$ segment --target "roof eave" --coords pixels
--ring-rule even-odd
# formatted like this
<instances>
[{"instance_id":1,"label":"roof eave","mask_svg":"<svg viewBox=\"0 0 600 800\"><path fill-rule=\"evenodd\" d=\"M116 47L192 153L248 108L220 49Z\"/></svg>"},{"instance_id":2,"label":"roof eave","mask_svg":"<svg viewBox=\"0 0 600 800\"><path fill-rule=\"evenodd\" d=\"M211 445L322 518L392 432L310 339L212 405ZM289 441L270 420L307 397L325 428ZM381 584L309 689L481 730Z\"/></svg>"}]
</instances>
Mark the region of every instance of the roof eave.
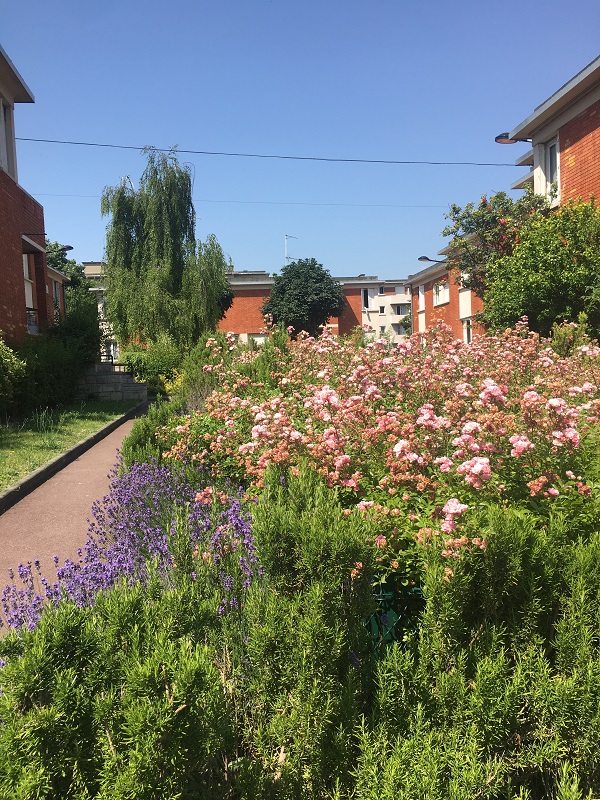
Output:
<instances>
[{"instance_id":1,"label":"roof eave","mask_svg":"<svg viewBox=\"0 0 600 800\"><path fill-rule=\"evenodd\" d=\"M4 50L0 45L0 70L5 71L8 76L8 87L12 94L14 102L23 103L34 103L35 99L33 94Z\"/></svg>"},{"instance_id":2,"label":"roof eave","mask_svg":"<svg viewBox=\"0 0 600 800\"><path fill-rule=\"evenodd\" d=\"M600 57L598 57L544 102L527 118L509 133L510 139L530 139L533 133L550 119L556 116L566 107L593 88L600 80Z\"/></svg>"}]
</instances>

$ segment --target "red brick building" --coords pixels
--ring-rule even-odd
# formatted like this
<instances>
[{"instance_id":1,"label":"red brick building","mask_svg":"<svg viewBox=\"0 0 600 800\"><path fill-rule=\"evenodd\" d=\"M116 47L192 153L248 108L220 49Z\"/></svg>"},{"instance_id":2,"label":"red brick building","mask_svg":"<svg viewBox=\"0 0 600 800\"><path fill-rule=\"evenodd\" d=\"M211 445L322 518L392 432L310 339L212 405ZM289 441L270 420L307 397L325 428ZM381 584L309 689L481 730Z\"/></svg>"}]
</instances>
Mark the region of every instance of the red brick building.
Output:
<instances>
[{"instance_id":1,"label":"red brick building","mask_svg":"<svg viewBox=\"0 0 600 800\"><path fill-rule=\"evenodd\" d=\"M598 57L534 110L532 114L510 132L496 137L496 141L503 144L512 144L516 142L531 142L531 148L516 161L517 165L529 166L531 171L513 183L511 188L523 188L530 183L536 193L551 196L555 187L554 202L563 204L567 201L580 198L586 202L593 196L600 201L600 57Z\"/></svg>"},{"instance_id":2,"label":"red brick building","mask_svg":"<svg viewBox=\"0 0 600 800\"><path fill-rule=\"evenodd\" d=\"M600 201L600 56L557 91L513 130L495 137L498 143L509 144L520 142L531 142L531 148L516 161L517 165L530 166L529 172L512 184L511 189L523 189L530 183L537 194L548 195L556 205L580 198L586 202L593 196ZM462 288L458 279L450 273L446 262L438 262L410 276L407 281L412 291L413 330L424 331L439 321L449 325L457 337L469 342L473 334L484 331L472 318L483 308L482 300L469 290Z\"/></svg>"},{"instance_id":3,"label":"red brick building","mask_svg":"<svg viewBox=\"0 0 600 800\"><path fill-rule=\"evenodd\" d=\"M328 320L328 326L335 335L346 335L357 327L371 328L375 333L388 335L395 340L401 339L406 333L403 321L410 312L410 295L407 291L404 279L392 280L381 280L376 276L362 274L357 276L334 278L341 285L347 304L339 318L335 317ZM244 342L251 338L259 342L264 338L263 330L265 325L261 310L263 304L269 296L274 280L269 273L262 271L240 271L231 273L227 276L234 293L233 304L219 324L221 330L236 333Z\"/></svg>"},{"instance_id":4,"label":"red brick building","mask_svg":"<svg viewBox=\"0 0 600 800\"><path fill-rule=\"evenodd\" d=\"M14 119L15 103L34 103L34 97L2 48L0 46L0 331L9 343L20 343L27 334L36 334L39 328L53 323L56 312L64 313L64 300L63 285L65 276L47 266L45 252L44 208L18 184Z\"/></svg>"},{"instance_id":5,"label":"red brick building","mask_svg":"<svg viewBox=\"0 0 600 800\"><path fill-rule=\"evenodd\" d=\"M408 277L407 282L411 288L413 329L416 332L423 332L438 323L445 323L451 328L455 336L466 342L470 342L474 334L482 333L485 329L472 318L484 308L481 299L469 289L463 288L452 273L448 271L448 262L433 263L432 265Z\"/></svg>"}]
</instances>

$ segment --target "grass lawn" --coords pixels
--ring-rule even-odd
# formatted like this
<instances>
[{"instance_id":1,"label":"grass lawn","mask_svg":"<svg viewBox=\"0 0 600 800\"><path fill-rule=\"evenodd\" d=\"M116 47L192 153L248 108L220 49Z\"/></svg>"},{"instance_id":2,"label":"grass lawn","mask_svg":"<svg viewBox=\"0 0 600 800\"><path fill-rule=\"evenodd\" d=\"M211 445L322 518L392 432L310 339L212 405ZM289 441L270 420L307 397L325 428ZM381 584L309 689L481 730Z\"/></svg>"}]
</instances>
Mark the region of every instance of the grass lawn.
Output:
<instances>
[{"instance_id":1,"label":"grass lawn","mask_svg":"<svg viewBox=\"0 0 600 800\"><path fill-rule=\"evenodd\" d=\"M0 424L0 491L5 489L110 422L127 411L136 404L129 401L112 402L108 401L86 401L64 409L38 411L19 424Z\"/></svg>"}]
</instances>

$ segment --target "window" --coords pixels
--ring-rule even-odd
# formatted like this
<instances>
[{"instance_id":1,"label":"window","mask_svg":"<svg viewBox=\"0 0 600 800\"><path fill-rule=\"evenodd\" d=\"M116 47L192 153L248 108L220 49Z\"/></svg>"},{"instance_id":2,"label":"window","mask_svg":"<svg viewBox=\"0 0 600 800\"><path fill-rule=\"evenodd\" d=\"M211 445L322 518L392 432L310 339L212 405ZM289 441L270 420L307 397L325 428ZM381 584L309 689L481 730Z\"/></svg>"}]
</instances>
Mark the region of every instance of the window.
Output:
<instances>
[{"instance_id":1,"label":"window","mask_svg":"<svg viewBox=\"0 0 600 800\"><path fill-rule=\"evenodd\" d=\"M463 340L467 343L471 343L472 339L472 320L473 319L469 318L462 321L463 331Z\"/></svg>"},{"instance_id":2,"label":"window","mask_svg":"<svg viewBox=\"0 0 600 800\"><path fill-rule=\"evenodd\" d=\"M379 295L384 295L385 293L385 287L383 286L379 286Z\"/></svg>"},{"instance_id":3,"label":"window","mask_svg":"<svg viewBox=\"0 0 600 800\"><path fill-rule=\"evenodd\" d=\"M363 306L365 309L369 309L369 290L367 289L363 289L362 292L363 302Z\"/></svg>"},{"instance_id":4,"label":"window","mask_svg":"<svg viewBox=\"0 0 600 800\"><path fill-rule=\"evenodd\" d=\"M386 327L387 326L384 325L380 326L380 331L382 334L385 333L386 329Z\"/></svg>"},{"instance_id":5,"label":"window","mask_svg":"<svg viewBox=\"0 0 600 800\"><path fill-rule=\"evenodd\" d=\"M394 314L401 316L405 316L411 313L411 303L402 303L400 304L395 304L393 307Z\"/></svg>"},{"instance_id":6,"label":"window","mask_svg":"<svg viewBox=\"0 0 600 800\"><path fill-rule=\"evenodd\" d=\"M61 313L61 282L52 279L52 294L53 300L54 320L56 324L60 321Z\"/></svg>"},{"instance_id":7,"label":"window","mask_svg":"<svg viewBox=\"0 0 600 800\"><path fill-rule=\"evenodd\" d=\"M379 313L380 315L384 315L385 313L385 306L379 306Z\"/></svg>"},{"instance_id":8,"label":"window","mask_svg":"<svg viewBox=\"0 0 600 800\"><path fill-rule=\"evenodd\" d=\"M553 201L558 202L559 176L559 149L558 138L555 137L544 144L543 163L543 170L546 184L545 189L546 194L550 196Z\"/></svg>"},{"instance_id":9,"label":"window","mask_svg":"<svg viewBox=\"0 0 600 800\"><path fill-rule=\"evenodd\" d=\"M546 179L549 184L555 183L557 181L558 173L557 144L556 140L546 144Z\"/></svg>"},{"instance_id":10,"label":"window","mask_svg":"<svg viewBox=\"0 0 600 800\"><path fill-rule=\"evenodd\" d=\"M433 287L433 303L435 307L442 304L448 302L448 291L447 280L436 282Z\"/></svg>"}]
</instances>

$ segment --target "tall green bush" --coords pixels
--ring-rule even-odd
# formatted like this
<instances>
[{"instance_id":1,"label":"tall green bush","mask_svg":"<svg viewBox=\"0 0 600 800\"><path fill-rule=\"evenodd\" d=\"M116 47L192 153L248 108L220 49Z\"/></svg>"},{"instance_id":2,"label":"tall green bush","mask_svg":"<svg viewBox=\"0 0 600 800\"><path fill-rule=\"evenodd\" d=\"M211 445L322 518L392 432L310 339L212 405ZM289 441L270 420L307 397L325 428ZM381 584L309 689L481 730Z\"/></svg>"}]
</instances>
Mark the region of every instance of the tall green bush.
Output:
<instances>
[{"instance_id":1,"label":"tall green bush","mask_svg":"<svg viewBox=\"0 0 600 800\"><path fill-rule=\"evenodd\" d=\"M0 415L7 415L13 408L13 402L21 384L25 378L26 370L26 365L6 343L0 337Z\"/></svg>"}]
</instances>

